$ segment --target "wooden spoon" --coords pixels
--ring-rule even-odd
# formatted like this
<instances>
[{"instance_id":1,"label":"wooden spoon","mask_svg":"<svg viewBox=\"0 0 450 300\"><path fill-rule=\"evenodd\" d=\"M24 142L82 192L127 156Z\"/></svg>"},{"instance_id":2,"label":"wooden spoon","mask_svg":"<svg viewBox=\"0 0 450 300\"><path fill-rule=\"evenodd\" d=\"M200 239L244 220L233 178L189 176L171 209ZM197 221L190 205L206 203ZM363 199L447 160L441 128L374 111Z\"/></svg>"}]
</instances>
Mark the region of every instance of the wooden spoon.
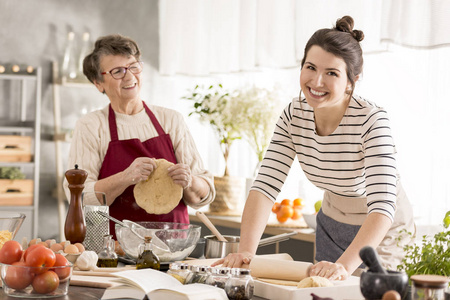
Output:
<instances>
[{"instance_id":1,"label":"wooden spoon","mask_svg":"<svg viewBox=\"0 0 450 300\"><path fill-rule=\"evenodd\" d=\"M223 242L227 242L227 240L221 235L217 229L202 211L197 211L196 214L199 219L206 225L217 238L218 240Z\"/></svg>"}]
</instances>

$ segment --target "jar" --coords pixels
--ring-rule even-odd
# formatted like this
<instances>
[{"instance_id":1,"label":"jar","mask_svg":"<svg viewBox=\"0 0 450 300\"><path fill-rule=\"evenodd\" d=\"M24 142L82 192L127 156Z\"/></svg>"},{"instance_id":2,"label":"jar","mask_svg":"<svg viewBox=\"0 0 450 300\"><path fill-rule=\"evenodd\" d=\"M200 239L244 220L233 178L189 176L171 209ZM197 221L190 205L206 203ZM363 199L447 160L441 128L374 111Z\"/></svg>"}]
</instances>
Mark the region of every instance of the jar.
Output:
<instances>
[{"instance_id":1,"label":"jar","mask_svg":"<svg viewBox=\"0 0 450 300\"><path fill-rule=\"evenodd\" d=\"M208 277L206 281L206 284L218 287L224 289L225 289L225 286L226 282L230 276L230 274L231 268L223 267L219 267L221 268L212 268Z\"/></svg>"},{"instance_id":2,"label":"jar","mask_svg":"<svg viewBox=\"0 0 450 300\"><path fill-rule=\"evenodd\" d=\"M449 280L446 276L432 275L414 275L410 278L413 284L412 289L412 300L445 300L445 290L448 285Z\"/></svg>"},{"instance_id":3,"label":"jar","mask_svg":"<svg viewBox=\"0 0 450 300\"><path fill-rule=\"evenodd\" d=\"M190 273L190 269L189 271L188 266L186 263L179 263L175 262L170 264L169 269L166 273L172 276L178 280L183 284L185 284L187 278Z\"/></svg>"},{"instance_id":4,"label":"jar","mask_svg":"<svg viewBox=\"0 0 450 300\"><path fill-rule=\"evenodd\" d=\"M253 295L254 287L254 283L252 278L250 274L250 270L241 268L232 268L231 271L231 276L227 281L225 286L225 290L229 299L234 300L247 300L252 299Z\"/></svg>"},{"instance_id":5,"label":"jar","mask_svg":"<svg viewBox=\"0 0 450 300\"><path fill-rule=\"evenodd\" d=\"M208 276L208 274L207 272L209 267L205 266L190 266L190 270L191 272L186 280L186 284L199 283L205 283Z\"/></svg>"},{"instance_id":6,"label":"jar","mask_svg":"<svg viewBox=\"0 0 450 300\"><path fill-rule=\"evenodd\" d=\"M98 253L98 256L97 267L117 267L118 263L118 257L114 250L115 248L115 243L113 239L112 240L112 235L104 235L103 245L103 249Z\"/></svg>"}]
</instances>

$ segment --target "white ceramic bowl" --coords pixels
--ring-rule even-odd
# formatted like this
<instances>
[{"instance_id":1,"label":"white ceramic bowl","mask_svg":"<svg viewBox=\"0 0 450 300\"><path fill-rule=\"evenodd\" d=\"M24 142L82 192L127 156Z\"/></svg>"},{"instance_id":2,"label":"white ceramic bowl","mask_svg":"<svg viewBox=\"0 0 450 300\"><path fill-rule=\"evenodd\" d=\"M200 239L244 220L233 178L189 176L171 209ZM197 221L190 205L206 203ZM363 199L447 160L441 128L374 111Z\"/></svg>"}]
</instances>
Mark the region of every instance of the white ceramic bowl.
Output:
<instances>
[{"instance_id":1,"label":"white ceramic bowl","mask_svg":"<svg viewBox=\"0 0 450 300\"><path fill-rule=\"evenodd\" d=\"M305 221L308 226L309 227L315 230L316 230L316 215L318 214L307 214L303 213L303 217Z\"/></svg>"}]
</instances>

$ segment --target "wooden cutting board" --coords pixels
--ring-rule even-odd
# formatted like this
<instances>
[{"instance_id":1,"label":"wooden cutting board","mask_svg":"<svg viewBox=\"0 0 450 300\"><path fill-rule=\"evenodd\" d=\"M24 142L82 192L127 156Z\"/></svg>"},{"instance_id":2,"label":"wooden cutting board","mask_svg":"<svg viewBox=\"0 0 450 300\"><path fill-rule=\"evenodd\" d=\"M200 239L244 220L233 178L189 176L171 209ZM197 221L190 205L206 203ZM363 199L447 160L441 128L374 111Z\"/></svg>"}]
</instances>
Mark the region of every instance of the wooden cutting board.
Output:
<instances>
[{"instance_id":1,"label":"wooden cutting board","mask_svg":"<svg viewBox=\"0 0 450 300\"><path fill-rule=\"evenodd\" d=\"M116 277L108 276L109 277L99 276L94 276L76 275L72 275L70 282L70 285L75 286L81 286L99 288L106 288L114 286L119 284L113 281L113 280L117 279Z\"/></svg>"}]
</instances>

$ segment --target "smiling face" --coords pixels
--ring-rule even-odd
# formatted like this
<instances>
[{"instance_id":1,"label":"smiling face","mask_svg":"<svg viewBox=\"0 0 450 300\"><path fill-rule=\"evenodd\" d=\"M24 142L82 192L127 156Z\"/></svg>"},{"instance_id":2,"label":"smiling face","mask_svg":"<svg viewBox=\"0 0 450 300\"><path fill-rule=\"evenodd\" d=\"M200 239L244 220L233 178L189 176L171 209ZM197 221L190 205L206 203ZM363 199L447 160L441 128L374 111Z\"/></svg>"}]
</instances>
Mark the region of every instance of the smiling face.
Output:
<instances>
[{"instance_id":1,"label":"smiling face","mask_svg":"<svg viewBox=\"0 0 450 300\"><path fill-rule=\"evenodd\" d=\"M346 105L350 95L345 92L351 89L351 83L347 77L345 61L341 58L334 55L322 49L321 47L315 45L311 47L306 56L305 62L302 68L300 78L300 86L305 95L308 104L315 109L336 107L337 106Z\"/></svg>"},{"instance_id":2,"label":"smiling face","mask_svg":"<svg viewBox=\"0 0 450 300\"><path fill-rule=\"evenodd\" d=\"M140 102L141 74L143 73L134 74L128 70L127 71L123 79L115 79L109 74L103 74L103 82L95 82L97 89L101 92L105 92L109 98L113 107L116 106L121 106L135 101ZM108 72L114 68L121 67L129 67L132 63L136 62L136 58L132 56L129 57L117 55L106 55L101 58L100 63L100 68L102 72Z\"/></svg>"}]
</instances>

